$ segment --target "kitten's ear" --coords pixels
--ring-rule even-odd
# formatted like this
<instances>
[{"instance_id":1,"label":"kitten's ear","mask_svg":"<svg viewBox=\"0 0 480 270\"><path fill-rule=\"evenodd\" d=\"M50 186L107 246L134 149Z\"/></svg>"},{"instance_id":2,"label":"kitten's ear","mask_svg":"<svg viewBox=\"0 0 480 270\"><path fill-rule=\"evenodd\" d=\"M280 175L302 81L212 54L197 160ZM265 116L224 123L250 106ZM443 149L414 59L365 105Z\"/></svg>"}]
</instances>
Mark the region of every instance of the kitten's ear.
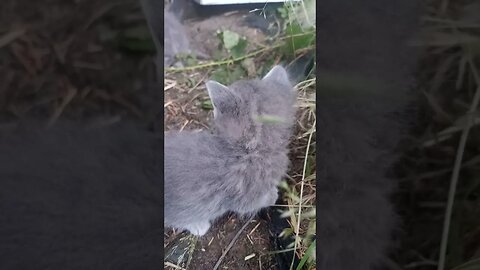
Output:
<instances>
[{"instance_id":1,"label":"kitten's ear","mask_svg":"<svg viewBox=\"0 0 480 270\"><path fill-rule=\"evenodd\" d=\"M214 117L216 117L220 111L220 114L228 110L232 110L236 103L235 98L236 100L236 95L226 86L220 83L215 81L210 80L206 82L206 87L212 103L214 110Z\"/></svg>"},{"instance_id":2,"label":"kitten's ear","mask_svg":"<svg viewBox=\"0 0 480 270\"><path fill-rule=\"evenodd\" d=\"M289 80L287 71L281 66L280 65L276 65L264 76L263 80L273 81L281 84L290 86L291 84L291 82Z\"/></svg>"}]
</instances>

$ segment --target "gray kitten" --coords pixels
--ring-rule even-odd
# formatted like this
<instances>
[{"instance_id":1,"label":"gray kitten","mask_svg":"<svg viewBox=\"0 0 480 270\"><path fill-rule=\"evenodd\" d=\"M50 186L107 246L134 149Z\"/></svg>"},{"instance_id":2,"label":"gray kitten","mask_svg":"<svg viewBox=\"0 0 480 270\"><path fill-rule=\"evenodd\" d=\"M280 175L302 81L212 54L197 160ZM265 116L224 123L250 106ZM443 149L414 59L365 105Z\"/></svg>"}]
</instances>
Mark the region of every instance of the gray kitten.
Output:
<instances>
[{"instance_id":1,"label":"gray kitten","mask_svg":"<svg viewBox=\"0 0 480 270\"><path fill-rule=\"evenodd\" d=\"M215 81L207 81L206 86L214 108L214 131L184 132L166 132L165 137L165 159L164 163L165 181L165 211L164 222L165 226L186 229L196 235L204 235L210 227L212 221L230 210L242 214L250 214L275 203L277 196L277 185L286 172L288 166L287 147L294 121L296 93L291 84L284 68L276 65L262 80L239 81L227 87ZM282 120L272 122L261 120L266 117Z\"/></svg>"}]
</instances>

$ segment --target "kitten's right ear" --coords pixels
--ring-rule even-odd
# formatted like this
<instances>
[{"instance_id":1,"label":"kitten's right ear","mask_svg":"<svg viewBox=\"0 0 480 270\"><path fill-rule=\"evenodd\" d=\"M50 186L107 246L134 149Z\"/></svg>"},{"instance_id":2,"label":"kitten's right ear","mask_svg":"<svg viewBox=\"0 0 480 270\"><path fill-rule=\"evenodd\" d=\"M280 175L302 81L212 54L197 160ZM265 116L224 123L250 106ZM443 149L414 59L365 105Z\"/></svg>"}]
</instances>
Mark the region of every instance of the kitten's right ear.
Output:
<instances>
[{"instance_id":1,"label":"kitten's right ear","mask_svg":"<svg viewBox=\"0 0 480 270\"><path fill-rule=\"evenodd\" d=\"M291 85L291 81L290 83L289 78L287 71L282 66L278 65L276 65L266 74L262 80L268 80L280 83L281 84L289 86Z\"/></svg>"},{"instance_id":2,"label":"kitten's right ear","mask_svg":"<svg viewBox=\"0 0 480 270\"><path fill-rule=\"evenodd\" d=\"M215 81L210 80L206 82L206 87L212 103L214 110L214 117L217 117L218 113L223 113L228 110L232 110L235 105L236 101L236 95L226 86L220 83Z\"/></svg>"}]
</instances>

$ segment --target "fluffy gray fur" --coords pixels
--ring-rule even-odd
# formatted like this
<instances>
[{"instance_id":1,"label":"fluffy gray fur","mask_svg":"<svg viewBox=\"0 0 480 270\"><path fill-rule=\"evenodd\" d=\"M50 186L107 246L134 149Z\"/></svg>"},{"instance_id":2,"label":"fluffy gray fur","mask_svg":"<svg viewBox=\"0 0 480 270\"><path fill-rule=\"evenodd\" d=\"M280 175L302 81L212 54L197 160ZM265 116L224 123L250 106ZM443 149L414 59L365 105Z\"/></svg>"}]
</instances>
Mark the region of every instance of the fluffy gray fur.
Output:
<instances>
[{"instance_id":1,"label":"fluffy gray fur","mask_svg":"<svg viewBox=\"0 0 480 270\"><path fill-rule=\"evenodd\" d=\"M420 11L418 1L410 0L385 3L379 0L355 1L322 0L317 21L321 43L317 61L319 69L318 115L319 131L317 141L319 179L317 185L318 223L318 235L319 242L317 264L318 269L352 270L369 270L379 266L391 242L391 233L397 222L389 196L395 182L386 175L396 156L393 150L408 128L407 108L415 97L411 90L413 84L411 78L416 59L416 49L407 45L408 39L414 35ZM342 83L353 77L366 83L353 83L346 92L345 84L334 88L327 74L343 75Z\"/></svg>"},{"instance_id":2,"label":"fluffy gray fur","mask_svg":"<svg viewBox=\"0 0 480 270\"><path fill-rule=\"evenodd\" d=\"M294 106L296 93L288 79L288 75L283 67L275 66L262 80L239 81L227 87L213 81L206 82L209 95L214 107L214 131L184 132L166 132L165 137L165 159L164 163L165 181L165 214L164 225L187 230L196 235L204 235L208 230L212 221L229 211L245 214L252 214L264 207L274 204L277 198L277 185L286 172L288 165L287 149L295 114ZM274 123L262 121L261 116L273 116L282 120Z\"/></svg>"}]
</instances>

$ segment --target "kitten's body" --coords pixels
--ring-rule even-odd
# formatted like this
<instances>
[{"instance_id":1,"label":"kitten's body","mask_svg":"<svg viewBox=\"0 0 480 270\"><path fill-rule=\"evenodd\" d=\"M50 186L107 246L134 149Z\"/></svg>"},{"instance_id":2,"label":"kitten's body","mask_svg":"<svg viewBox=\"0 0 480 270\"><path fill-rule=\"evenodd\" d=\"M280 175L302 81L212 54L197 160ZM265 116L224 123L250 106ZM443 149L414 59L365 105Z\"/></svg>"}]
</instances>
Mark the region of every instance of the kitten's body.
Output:
<instances>
[{"instance_id":1,"label":"kitten's body","mask_svg":"<svg viewBox=\"0 0 480 270\"><path fill-rule=\"evenodd\" d=\"M415 49L407 45L408 39L413 37L419 16L419 4L414 1L401 1L386 3L377 0L361 1L322 1L317 22L321 48L317 53L317 63L319 71L318 118L319 179L317 186L319 248L318 269L351 270L370 270L380 263L386 253L396 221L389 196L395 181L386 177L387 171L395 158L393 149L408 129L408 121L405 117L410 103L415 97L412 80L416 57ZM328 74L344 75L340 82L348 80L351 76L362 83L355 83L348 90L344 84L334 88L329 82Z\"/></svg>"},{"instance_id":2,"label":"kitten's body","mask_svg":"<svg viewBox=\"0 0 480 270\"><path fill-rule=\"evenodd\" d=\"M230 210L242 214L253 213L262 208L273 204L277 198L277 185L286 172L288 164L287 147L290 136L290 128L293 122L295 94L288 80L285 70L278 66L262 80L248 81L240 81L227 88L214 83L206 83L215 108L215 131L211 133L207 131L193 132L170 132L165 134L165 225L188 230L197 235L204 235L213 220ZM273 115L283 119L283 123L264 123L254 120L255 115Z\"/></svg>"},{"instance_id":3,"label":"kitten's body","mask_svg":"<svg viewBox=\"0 0 480 270\"><path fill-rule=\"evenodd\" d=\"M157 269L161 264L162 221L161 168L161 139L137 126L124 123L116 127L101 128L97 130L86 130L75 124L59 123L49 130L41 131L28 125L13 131L1 131L0 139L0 269L67 269L72 270L95 269Z\"/></svg>"}]
</instances>

